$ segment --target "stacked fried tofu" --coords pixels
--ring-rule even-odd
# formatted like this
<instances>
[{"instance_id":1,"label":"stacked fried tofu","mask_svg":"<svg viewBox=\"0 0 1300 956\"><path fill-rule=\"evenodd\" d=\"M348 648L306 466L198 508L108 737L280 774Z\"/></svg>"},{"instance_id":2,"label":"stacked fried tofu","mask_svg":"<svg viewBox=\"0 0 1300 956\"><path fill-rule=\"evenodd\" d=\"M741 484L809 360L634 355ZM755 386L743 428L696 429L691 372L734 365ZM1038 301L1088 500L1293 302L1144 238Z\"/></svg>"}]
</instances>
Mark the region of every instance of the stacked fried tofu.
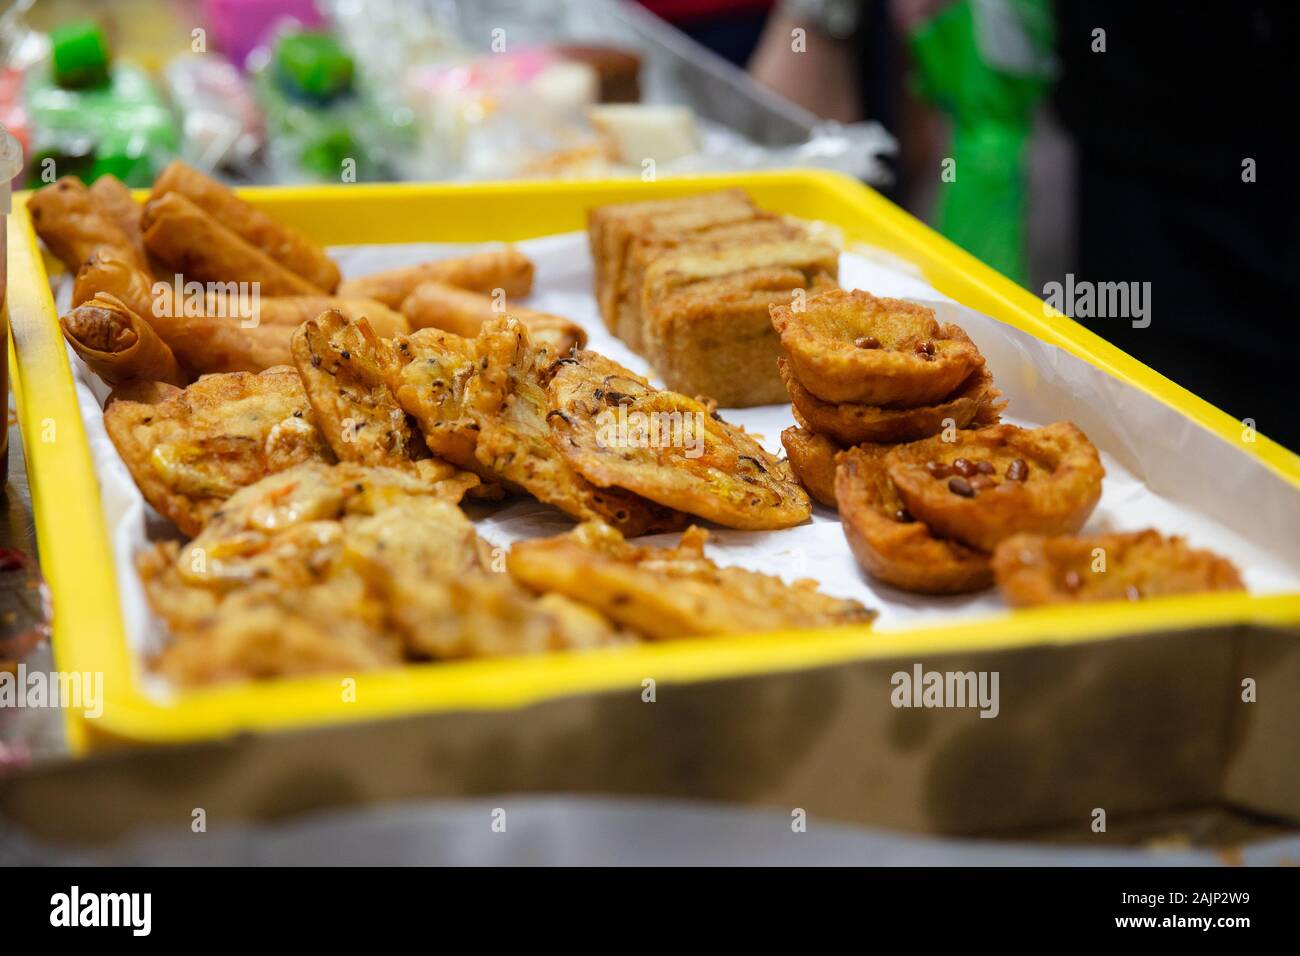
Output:
<instances>
[{"instance_id":1,"label":"stacked fried tofu","mask_svg":"<svg viewBox=\"0 0 1300 956\"><path fill-rule=\"evenodd\" d=\"M837 287L838 249L812 237L802 224L758 208L743 190L728 190L682 198L595 208L589 215L589 235L595 267L596 296L607 327L637 352L647 357L669 389L691 395L706 395L725 407L745 407L789 401L777 367L781 347L768 312L771 305L789 305L798 298Z\"/></svg>"}]
</instances>

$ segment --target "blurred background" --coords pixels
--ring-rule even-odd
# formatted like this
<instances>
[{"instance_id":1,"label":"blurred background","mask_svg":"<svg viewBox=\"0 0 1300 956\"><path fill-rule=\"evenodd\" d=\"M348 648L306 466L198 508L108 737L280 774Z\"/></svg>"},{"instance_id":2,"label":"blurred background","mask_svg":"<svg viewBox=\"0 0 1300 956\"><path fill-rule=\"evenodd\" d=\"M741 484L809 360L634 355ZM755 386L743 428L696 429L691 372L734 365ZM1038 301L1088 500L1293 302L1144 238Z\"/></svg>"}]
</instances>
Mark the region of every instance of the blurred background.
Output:
<instances>
[{"instance_id":1,"label":"blurred background","mask_svg":"<svg viewBox=\"0 0 1300 956\"><path fill-rule=\"evenodd\" d=\"M0 0L0 121L23 142L23 182L35 186L72 171L89 180L106 171L141 186L176 155L233 183L667 176L688 172L811 166L835 169L868 182L980 258L1140 359L1270 437L1300 448L1300 430L1280 387L1294 362L1283 338L1300 302L1294 187L1282 149L1293 136L1280 100L1293 85L1285 47L1296 31L1296 5L1242 0L1234 4L1106 3L1077 0L530 0Z\"/></svg>"}]
</instances>

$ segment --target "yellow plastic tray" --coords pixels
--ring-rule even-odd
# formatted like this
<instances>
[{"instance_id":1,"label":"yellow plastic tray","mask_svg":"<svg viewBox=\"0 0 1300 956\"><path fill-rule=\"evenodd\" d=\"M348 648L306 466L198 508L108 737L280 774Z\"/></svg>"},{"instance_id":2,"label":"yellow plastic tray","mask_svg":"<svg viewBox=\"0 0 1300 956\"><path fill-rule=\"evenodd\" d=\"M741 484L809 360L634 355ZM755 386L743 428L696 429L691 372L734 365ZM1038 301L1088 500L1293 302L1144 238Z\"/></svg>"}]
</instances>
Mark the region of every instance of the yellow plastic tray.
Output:
<instances>
[{"instance_id":1,"label":"yellow plastic tray","mask_svg":"<svg viewBox=\"0 0 1300 956\"><path fill-rule=\"evenodd\" d=\"M185 691L164 704L144 694L126 637L96 480L42 257L21 193L8 223L10 256L9 315L15 347L12 365L15 396L25 444L42 565L53 592L55 661L61 670L104 674L104 714L93 721L69 710L66 724L74 753L123 742L178 742L232 734L442 710L516 707L551 697L624 688L638 693L643 680L683 682L820 666L853 659L1025 646L1046 641L1073 643L1183 627L1300 623L1300 593L1266 597L1226 594L1063 609L1047 608L886 634L846 628L683 641L593 653L417 665L358 676L354 702L344 702L339 676L322 676ZM1220 436L1235 441L1243 425L1063 316L1048 313L1039 299L987 267L875 193L846 177L811 170L686 178L648 184L636 181L454 185L367 185L250 189L240 195L326 244L517 240L583 228L588 207L741 185L767 208L835 223L852 239L876 244L915 264L935 288L963 303L1058 346L1160 399ZM1234 443L1300 488L1300 458L1261 435L1253 444Z\"/></svg>"}]
</instances>

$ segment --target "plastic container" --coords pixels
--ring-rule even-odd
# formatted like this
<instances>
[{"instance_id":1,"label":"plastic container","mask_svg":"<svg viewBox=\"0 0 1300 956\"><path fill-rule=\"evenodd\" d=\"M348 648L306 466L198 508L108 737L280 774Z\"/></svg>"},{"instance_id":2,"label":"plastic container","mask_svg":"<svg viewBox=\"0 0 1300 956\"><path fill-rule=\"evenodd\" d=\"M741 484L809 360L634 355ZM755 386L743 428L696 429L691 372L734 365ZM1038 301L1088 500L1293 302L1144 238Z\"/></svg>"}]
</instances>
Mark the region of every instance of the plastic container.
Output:
<instances>
[{"instance_id":1,"label":"plastic container","mask_svg":"<svg viewBox=\"0 0 1300 956\"><path fill-rule=\"evenodd\" d=\"M571 654L416 665L359 675L355 702L342 702L337 674L182 691L165 703L145 693L125 633L97 486L67 357L36 238L22 201L9 224L14 284L10 304L17 358L16 395L27 448L35 519L44 569L55 596L53 648L59 668L104 674L104 712L96 721L67 710L69 740L77 752L125 742L178 742L273 730L462 711L496 711L604 691L639 695L647 673L664 685L845 667L923 654L1039 655L1044 646L1105 646L1119 636L1213 629L1225 638L1213 647L1229 648L1241 625L1300 628L1300 595L1215 594L1146 602L1034 609L969 623L961 621L886 633L860 628L775 633L641 645L613 653ZM939 292L1059 347L1174 408L1189 430L1202 426L1300 491L1300 458L1263 436L1247 446L1238 441L1242 424L1073 323L861 184L842 176L823 172L787 171L741 175L686 177L651 183L599 182L320 186L242 190L244 198L326 244L517 240L583 228L588 207L740 186L766 208L830 222L843 230L848 240L872 243L915 265Z\"/></svg>"}]
</instances>

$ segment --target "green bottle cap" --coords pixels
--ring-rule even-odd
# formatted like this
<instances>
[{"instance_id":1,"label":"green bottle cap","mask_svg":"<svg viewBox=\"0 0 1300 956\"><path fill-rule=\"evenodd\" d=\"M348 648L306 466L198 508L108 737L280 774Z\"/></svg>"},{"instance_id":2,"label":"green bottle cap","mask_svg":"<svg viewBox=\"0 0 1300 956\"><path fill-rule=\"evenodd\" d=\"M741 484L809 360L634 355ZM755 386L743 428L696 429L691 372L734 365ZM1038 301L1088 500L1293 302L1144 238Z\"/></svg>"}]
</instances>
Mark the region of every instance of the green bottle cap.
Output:
<instances>
[{"instance_id":1,"label":"green bottle cap","mask_svg":"<svg viewBox=\"0 0 1300 956\"><path fill-rule=\"evenodd\" d=\"M77 21L56 27L50 34L54 78L57 84L65 88L80 89L105 85L108 81L108 56L107 45L100 27L92 21Z\"/></svg>"},{"instance_id":2,"label":"green bottle cap","mask_svg":"<svg viewBox=\"0 0 1300 956\"><path fill-rule=\"evenodd\" d=\"M276 75L291 93L317 101L327 101L351 91L355 67L352 60L331 34L315 32L302 32L284 36L277 44L274 57Z\"/></svg>"}]
</instances>

